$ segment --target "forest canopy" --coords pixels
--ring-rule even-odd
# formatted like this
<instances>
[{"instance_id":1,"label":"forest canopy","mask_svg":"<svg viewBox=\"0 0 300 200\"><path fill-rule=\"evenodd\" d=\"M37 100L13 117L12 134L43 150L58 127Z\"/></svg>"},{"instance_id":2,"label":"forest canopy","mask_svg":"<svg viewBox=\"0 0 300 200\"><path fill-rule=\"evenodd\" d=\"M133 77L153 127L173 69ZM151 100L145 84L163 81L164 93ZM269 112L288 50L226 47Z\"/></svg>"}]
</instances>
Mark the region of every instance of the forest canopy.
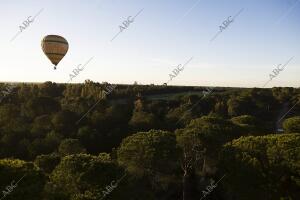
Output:
<instances>
[{"instance_id":1,"label":"forest canopy","mask_svg":"<svg viewBox=\"0 0 300 200\"><path fill-rule=\"evenodd\" d=\"M19 83L12 88L10 83L0 83L0 150L0 189L7 200L39 199L48 200L88 200L103 199L162 200L181 199L188 200L201 199L208 186L220 180L215 189L204 196L206 199L243 200L257 199L272 200L298 200L300 195L300 104L296 104L300 99L300 89L294 88L249 89L243 88L214 88L214 93L206 94L206 87L192 87L157 85L114 85L107 83L98 83L88 80L83 84L62 84L47 82L39 84ZM110 93L106 92L107 88L114 88Z\"/></svg>"}]
</instances>

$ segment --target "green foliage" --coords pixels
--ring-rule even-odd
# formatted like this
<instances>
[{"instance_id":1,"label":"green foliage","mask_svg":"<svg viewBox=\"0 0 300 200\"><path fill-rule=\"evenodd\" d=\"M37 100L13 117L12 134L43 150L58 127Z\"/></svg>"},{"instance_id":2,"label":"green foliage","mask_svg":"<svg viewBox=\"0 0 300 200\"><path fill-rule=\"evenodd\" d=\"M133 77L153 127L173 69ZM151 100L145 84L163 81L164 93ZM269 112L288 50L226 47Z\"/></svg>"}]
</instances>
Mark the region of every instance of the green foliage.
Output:
<instances>
[{"instance_id":1,"label":"green foliage","mask_svg":"<svg viewBox=\"0 0 300 200\"><path fill-rule=\"evenodd\" d=\"M285 134L283 135L276 135L260 136L256 137L252 136L247 137L243 137L225 145L220 157L220 167L224 173L228 175L223 185L225 184L231 197L243 200L253 199L259 196L262 199L272 200L281 198L289 198L295 200L299 198L300 184L300 134ZM245 180L242 185L241 180Z\"/></svg>"},{"instance_id":2,"label":"green foliage","mask_svg":"<svg viewBox=\"0 0 300 200\"><path fill-rule=\"evenodd\" d=\"M165 196L167 191L174 190L171 188L177 187L177 181L176 172L179 168L179 154L180 152L176 145L176 138L174 134L169 132L157 130L151 130L147 132L140 132L131 136L130 136L123 140L117 152L117 158L119 165L123 167L134 177L137 182L134 187L138 185L147 188L149 184L150 184L154 194L151 194L157 197L150 199L158 199L161 195ZM146 192L151 191L143 189ZM144 192L140 195L145 195ZM139 197L135 198L139 200Z\"/></svg>"},{"instance_id":3,"label":"green foliage","mask_svg":"<svg viewBox=\"0 0 300 200\"><path fill-rule=\"evenodd\" d=\"M91 153L97 152L97 134L96 130L88 126L83 126L85 127L82 127L78 130L77 137L82 145L89 151L87 152L93 152Z\"/></svg>"},{"instance_id":4,"label":"green foliage","mask_svg":"<svg viewBox=\"0 0 300 200\"><path fill-rule=\"evenodd\" d=\"M241 127L241 131L244 132L245 136L246 134L253 135L260 135L260 133L264 131L256 117L249 115L241 115L243 116L233 117L231 120L232 122L240 127Z\"/></svg>"},{"instance_id":5,"label":"green foliage","mask_svg":"<svg viewBox=\"0 0 300 200\"><path fill-rule=\"evenodd\" d=\"M141 111L137 112L134 112L132 117L129 123L129 125L131 125L135 131L146 131L152 128L157 128L158 126L158 120L155 116L155 115L151 113L148 113Z\"/></svg>"},{"instance_id":6,"label":"green foliage","mask_svg":"<svg viewBox=\"0 0 300 200\"><path fill-rule=\"evenodd\" d=\"M73 133L74 135L75 126L77 119L77 117L75 113L71 111L65 110L55 113L51 121L53 125L55 131L57 131L61 133L66 136L72 136Z\"/></svg>"},{"instance_id":7,"label":"green foliage","mask_svg":"<svg viewBox=\"0 0 300 200\"><path fill-rule=\"evenodd\" d=\"M230 98L227 103L228 109L228 115L231 116L238 116L240 115L252 113L253 110L252 109L253 106L250 98L242 96L243 97L236 97L234 96Z\"/></svg>"},{"instance_id":8,"label":"green foliage","mask_svg":"<svg viewBox=\"0 0 300 200\"><path fill-rule=\"evenodd\" d=\"M192 120L188 126L186 127L189 129L195 129L194 131L198 132L198 134L197 134L204 146L208 151L208 153L213 155L219 153L217 152L221 149L222 145L229 141L230 141L235 138L237 138L241 135L240 130L237 126L232 123L231 121L216 117L211 117L206 116Z\"/></svg>"},{"instance_id":9,"label":"green foliage","mask_svg":"<svg viewBox=\"0 0 300 200\"><path fill-rule=\"evenodd\" d=\"M52 130L53 128L51 121L51 116L49 115L43 115L35 118L31 129L31 134L36 138L40 138L42 137Z\"/></svg>"},{"instance_id":10,"label":"green foliage","mask_svg":"<svg viewBox=\"0 0 300 200\"><path fill-rule=\"evenodd\" d=\"M26 103L25 108L24 110L26 115L30 118L34 118L41 115L51 114L56 112L60 110L60 105L57 101L52 98L48 97L36 97L32 99L31 99Z\"/></svg>"},{"instance_id":11,"label":"green foliage","mask_svg":"<svg viewBox=\"0 0 300 200\"><path fill-rule=\"evenodd\" d=\"M185 124L189 122L192 118L192 113L189 109L188 111L188 106L184 105L180 106L173 109L169 109L171 110L166 114L165 119L166 117L166 122L168 126L171 130L177 128L177 125L180 124Z\"/></svg>"},{"instance_id":12,"label":"green foliage","mask_svg":"<svg viewBox=\"0 0 300 200\"><path fill-rule=\"evenodd\" d=\"M62 158L58 155L54 154L51 154L47 155L41 155L37 156L34 162L36 166L37 166L45 172L45 173L50 174L59 163L61 159Z\"/></svg>"},{"instance_id":13,"label":"green foliage","mask_svg":"<svg viewBox=\"0 0 300 200\"><path fill-rule=\"evenodd\" d=\"M174 134L169 132L156 130L151 130L148 132L140 132L124 139L121 144L117 152L118 162L120 165L126 167L127 170L140 176L154 172L169 174L176 168L176 166L178 155L178 151L176 145L176 138Z\"/></svg>"},{"instance_id":14,"label":"green foliage","mask_svg":"<svg viewBox=\"0 0 300 200\"><path fill-rule=\"evenodd\" d=\"M279 87L274 87L276 88L272 88L273 96L281 103L282 103L290 99L294 93L294 88L288 87L283 88Z\"/></svg>"},{"instance_id":15,"label":"green foliage","mask_svg":"<svg viewBox=\"0 0 300 200\"><path fill-rule=\"evenodd\" d=\"M177 129L176 132L176 137L177 143L181 150L180 160L181 162L181 167L184 172L184 174L188 174L189 175L194 172L199 173L202 177L203 173L203 169L204 159L207 152L205 145L202 140L203 138L201 134L202 133L195 129Z\"/></svg>"},{"instance_id":16,"label":"green foliage","mask_svg":"<svg viewBox=\"0 0 300 200\"><path fill-rule=\"evenodd\" d=\"M256 118L252 116L248 115L242 115L244 116L235 117L231 119L233 123L234 122L236 124L243 125L241 124L250 125L255 125L257 122Z\"/></svg>"},{"instance_id":17,"label":"green foliage","mask_svg":"<svg viewBox=\"0 0 300 200\"><path fill-rule=\"evenodd\" d=\"M64 139L59 146L58 151L61 156L71 155L74 154L85 153L86 151L82 146L78 139Z\"/></svg>"},{"instance_id":18,"label":"green foliage","mask_svg":"<svg viewBox=\"0 0 300 200\"><path fill-rule=\"evenodd\" d=\"M289 118L284 121L283 126L285 132L288 133L300 133L300 116L296 116L296 117Z\"/></svg>"},{"instance_id":19,"label":"green foliage","mask_svg":"<svg viewBox=\"0 0 300 200\"><path fill-rule=\"evenodd\" d=\"M72 199L92 199L94 198L99 199L104 196L102 191L106 191L105 188L106 186L111 184L112 181L116 181L122 177L125 174L123 170L114 163L103 158L102 156L100 157L83 154L73 155L64 157L59 164L52 173L50 177L51 182L47 185L47 193L51 196L55 196L58 198L65 196ZM112 196L117 197L121 194L123 190L121 185L126 181L126 176L120 184L118 188L113 191Z\"/></svg>"},{"instance_id":20,"label":"green foliage","mask_svg":"<svg viewBox=\"0 0 300 200\"><path fill-rule=\"evenodd\" d=\"M4 198L10 200L23 200L25 199L38 200L42 199L43 191L43 187L46 181L46 177L42 173L42 172L35 167L33 163L14 159L4 159L0 161L0 188L3 195L3 191L7 191L6 187L13 185L17 186Z\"/></svg>"},{"instance_id":21,"label":"green foliage","mask_svg":"<svg viewBox=\"0 0 300 200\"><path fill-rule=\"evenodd\" d=\"M267 134L279 127L276 123L288 104L295 105L299 98L300 90L292 88L253 89L233 88L214 88L212 93L203 97L203 92L206 88L201 87L140 85L117 85L113 91L103 99L103 90L108 87L109 83L96 83L88 80L83 84L58 84L50 82L39 84L19 84L13 89L12 94L5 97L0 103L0 158L7 158L0 161L0 175L1 189L6 187L12 180L22 177L23 173L27 174L12 194L7 199L75 200L100 199L107 186L124 175L124 167L127 171L127 176L114 191L105 198L109 199L156 200L201 198L202 191L206 188L211 179L216 180L228 173L222 182L207 198L228 200L237 199L275 199L294 200L299 189L299 152L295 150L299 147L299 117L287 119L283 124L286 133L294 133L274 136ZM290 111L289 116L299 116L299 103ZM242 137L240 136L268 135L264 137ZM0 91L6 86L0 83ZM232 181L225 185L225 180Z\"/></svg>"}]
</instances>

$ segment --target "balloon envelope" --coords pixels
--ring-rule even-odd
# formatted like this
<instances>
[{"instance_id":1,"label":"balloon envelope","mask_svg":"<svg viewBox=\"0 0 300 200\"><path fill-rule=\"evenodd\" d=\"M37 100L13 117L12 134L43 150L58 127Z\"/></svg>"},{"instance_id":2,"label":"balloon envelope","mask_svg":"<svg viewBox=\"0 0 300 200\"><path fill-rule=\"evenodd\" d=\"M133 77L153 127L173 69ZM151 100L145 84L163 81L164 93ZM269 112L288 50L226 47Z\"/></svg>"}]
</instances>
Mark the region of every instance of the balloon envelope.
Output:
<instances>
[{"instance_id":1,"label":"balloon envelope","mask_svg":"<svg viewBox=\"0 0 300 200\"><path fill-rule=\"evenodd\" d=\"M44 37L41 43L43 51L52 63L56 66L62 59L65 56L67 52L69 47L68 43L66 39L60 36L56 35L48 35ZM56 67L53 68L56 69Z\"/></svg>"}]
</instances>

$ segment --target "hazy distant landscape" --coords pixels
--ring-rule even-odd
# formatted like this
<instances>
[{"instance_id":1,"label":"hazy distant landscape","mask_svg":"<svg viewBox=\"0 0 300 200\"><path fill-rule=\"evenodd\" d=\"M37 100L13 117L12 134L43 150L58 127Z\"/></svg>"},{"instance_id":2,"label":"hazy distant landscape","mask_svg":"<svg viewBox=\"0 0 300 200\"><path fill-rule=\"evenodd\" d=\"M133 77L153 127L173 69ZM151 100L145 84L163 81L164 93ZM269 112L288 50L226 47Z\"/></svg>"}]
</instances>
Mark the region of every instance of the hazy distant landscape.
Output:
<instances>
[{"instance_id":1,"label":"hazy distant landscape","mask_svg":"<svg viewBox=\"0 0 300 200\"><path fill-rule=\"evenodd\" d=\"M1 28L0 49L0 200L300 200L300 60L298 55L300 51L300 0L88 0L56 0L34 1L0 0L0 24Z\"/></svg>"},{"instance_id":2,"label":"hazy distant landscape","mask_svg":"<svg viewBox=\"0 0 300 200\"><path fill-rule=\"evenodd\" d=\"M5 93L10 84L1 84L2 97L0 107L0 188L8 187L14 191L4 197L8 200L25 199L64 199L81 200L106 198L111 199L199 199L203 197L210 199L264 199L297 200L300 194L300 104L296 104L300 99L300 89L294 88L251 89L235 88L218 88L146 85L111 85L107 83L98 83L87 80L84 84L58 84L51 82L40 84L15 84L9 93ZM285 109L294 106L288 113L282 113ZM13 178L15 182L10 185Z\"/></svg>"}]
</instances>

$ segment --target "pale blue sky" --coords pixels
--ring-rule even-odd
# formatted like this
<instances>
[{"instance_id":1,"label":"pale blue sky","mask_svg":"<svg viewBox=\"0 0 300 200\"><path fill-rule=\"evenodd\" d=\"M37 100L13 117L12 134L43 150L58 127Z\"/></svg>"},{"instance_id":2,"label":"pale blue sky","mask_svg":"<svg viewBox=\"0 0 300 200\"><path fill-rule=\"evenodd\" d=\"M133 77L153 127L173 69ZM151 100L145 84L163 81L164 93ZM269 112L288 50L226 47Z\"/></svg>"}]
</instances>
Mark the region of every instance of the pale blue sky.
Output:
<instances>
[{"instance_id":1,"label":"pale blue sky","mask_svg":"<svg viewBox=\"0 0 300 200\"><path fill-rule=\"evenodd\" d=\"M193 59L178 76L171 81L169 85L196 85L246 87L261 87L269 80L269 75L278 64L283 64L294 56L294 58L279 75L270 82L266 87L280 86L288 86L299 87L300 61L300 2L296 0L50 0L32 1L0 0L0 25L1 29L0 46L1 64L0 81L37 82L51 81L58 82L67 82L73 69L94 57L82 72L72 82L82 82L87 79L99 82L106 81L112 83L132 83L136 81L142 84L162 84L169 80L169 75L176 66L184 63L193 57ZM70 47L68 53L58 66L58 70L54 71L51 63L42 52L40 42L43 37L50 34L61 35L68 40ZM131 25L114 40L110 41L119 31L119 27L128 16L133 16L142 9L144 9ZM243 8L241 14L211 43L211 38L219 31L219 27L225 19L238 13ZM12 37L19 31L19 27L25 19L36 14L43 8L43 10L30 25L11 42Z\"/></svg>"}]
</instances>

